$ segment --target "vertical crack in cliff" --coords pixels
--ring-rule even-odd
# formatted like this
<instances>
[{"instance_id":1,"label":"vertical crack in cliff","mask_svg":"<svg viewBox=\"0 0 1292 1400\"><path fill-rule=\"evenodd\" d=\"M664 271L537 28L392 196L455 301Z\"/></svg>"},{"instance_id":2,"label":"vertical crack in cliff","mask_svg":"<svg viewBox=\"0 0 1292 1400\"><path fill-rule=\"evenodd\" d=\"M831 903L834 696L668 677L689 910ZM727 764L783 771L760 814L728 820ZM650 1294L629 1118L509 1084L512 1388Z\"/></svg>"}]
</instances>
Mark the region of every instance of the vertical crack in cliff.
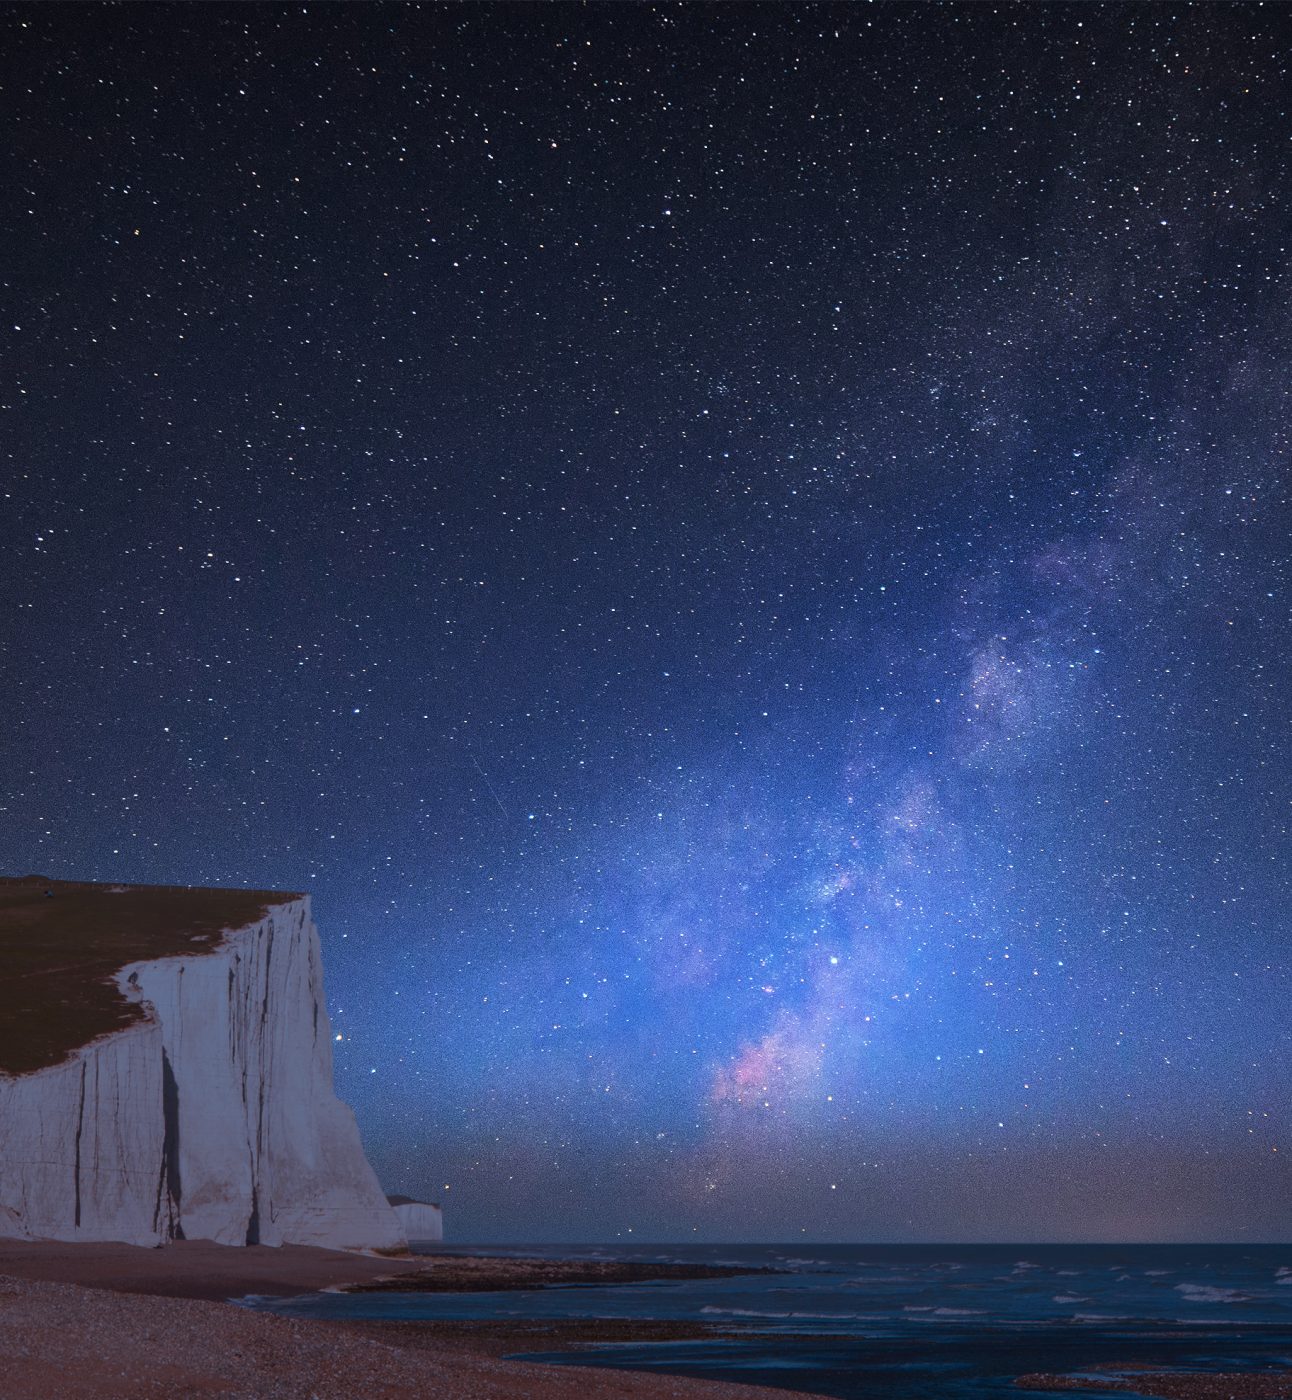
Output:
<instances>
[{"instance_id":1,"label":"vertical crack in cliff","mask_svg":"<svg viewBox=\"0 0 1292 1400\"><path fill-rule=\"evenodd\" d=\"M64 1239L114 1239L142 1245L180 1239L273 1245L286 1242L348 1248L397 1246L401 1231L365 1159L353 1117L333 1094L330 1034L317 938L304 898L281 906L246 927L229 930L221 947L191 955L158 957L122 968L118 981L128 1001L143 1005L143 1024L101 1038L47 1073L0 1077L0 1237L25 1235Z\"/></svg>"},{"instance_id":2,"label":"vertical crack in cliff","mask_svg":"<svg viewBox=\"0 0 1292 1400\"><path fill-rule=\"evenodd\" d=\"M248 1059L245 1053L246 1031L242 997L237 994L237 977L241 975L242 956L235 952L229 969L228 984L229 1011L228 1018L228 1050L231 1063L240 1067L240 1092L245 1114L248 1108L248 1078L249 1070Z\"/></svg>"},{"instance_id":3,"label":"vertical crack in cliff","mask_svg":"<svg viewBox=\"0 0 1292 1400\"><path fill-rule=\"evenodd\" d=\"M75 1139L74 1162L74 1226L79 1229L81 1222L82 1207L81 1194L81 1146L84 1123L86 1084L88 1065L86 1060L82 1058L81 1067L79 1101Z\"/></svg>"},{"instance_id":4,"label":"vertical crack in cliff","mask_svg":"<svg viewBox=\"0 0 1292 1400\"><path fill-rule=\"evenodd\" d=\"M265 1112L265 1090L270 1068L269 1063L268 1046L270 1042L270 973L274 944L274 925L271 918L266 932L264 971L264 993L261 1009L259 1031L259 1043L260 1063L258 1111L256 1131L256 1154L258 1164L263 1158L263 1147Z\"/></svg>"},{"instance_id":5,"label":"vertical crack in cliff","mask_svg":"<svg viewBox=\"0 0 1292 1400\"><path fill-rule=\"evenodd\" d=\"M168 1172L164 1151L158 1171L153 1211L153 1231L165 1239L175 1238L177 1234L177 1217L175 1205L168 1197L166 1189ZM163 1206L167 1207L167 1215L163 1221Z\"/></svg>"},{"instance_id":6,"label":"vertical crack in cliff","mask_svg":"<svg viewBox=\"0 0 1292 1400\"><path fill-rule=\"evenodd\" d=\"M179 1092L177 1082L170 1059L163 1048L162 1054L163 1132L162 1173L174 1220L174 1238L181 1239L185 1238L182 1226L182 1195Z\"/></svg>"},{"instance_id":7,"label":"vertical crack in cliff","mask_svg":"<svg viewBox=\"0 0 1292 1400\"><path fill-rule=\"evenodd\" d=\"M266 1082L269 1076L267 1046L269 1039L269 1018L271 983L270 976L274 945L275 926L272 917L268 920L264 945L265 949L263 976L264 988L258 1032L260 1071L258 1078L258 1105L252 1177L252 1213L248 1228L248 1243L258 1243L260 1230L259 1203L259 1174L265 1160L264 1147L264 1131L266 1100Z\"/></svg>"}]
</instances>

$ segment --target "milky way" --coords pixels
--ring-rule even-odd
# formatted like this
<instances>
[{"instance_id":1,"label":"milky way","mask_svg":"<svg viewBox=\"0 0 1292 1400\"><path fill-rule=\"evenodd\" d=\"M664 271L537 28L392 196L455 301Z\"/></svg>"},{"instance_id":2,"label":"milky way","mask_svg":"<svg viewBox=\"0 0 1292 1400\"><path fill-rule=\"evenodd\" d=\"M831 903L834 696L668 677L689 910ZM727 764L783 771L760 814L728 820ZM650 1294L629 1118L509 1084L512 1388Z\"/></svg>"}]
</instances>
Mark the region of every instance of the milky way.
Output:
<instances>
[{"instance_id":1,"label":"milky way","mask_svg":"<svg viewBox=\"0 0 1292 1400\"><path fill-rule=\"evenodd\" d=\"M339 1076L387 1189L443 1200L454 1239L1262 1239L1287 1237L1292 906L1289 555L1288 11L1275 6L11 6L0 15L9 171L3 223L4 754L0 839L10 873L311 890L324 941Z\"/></svg>"}]
</instances>

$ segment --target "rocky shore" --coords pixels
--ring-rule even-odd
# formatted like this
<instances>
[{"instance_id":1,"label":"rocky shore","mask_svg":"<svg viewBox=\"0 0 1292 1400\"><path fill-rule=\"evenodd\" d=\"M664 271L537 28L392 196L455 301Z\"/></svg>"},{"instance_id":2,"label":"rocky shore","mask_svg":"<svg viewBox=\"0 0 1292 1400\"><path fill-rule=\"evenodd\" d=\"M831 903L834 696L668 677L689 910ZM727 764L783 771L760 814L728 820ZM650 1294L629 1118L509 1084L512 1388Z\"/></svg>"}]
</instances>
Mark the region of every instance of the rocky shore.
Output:
<instances>
[{"instance_id":1,"label":"rocky shore","mask_svg":"<svg viewBox=\"0 0 1292 1400\"><path fill-rule=\"evenodd\" d=\"M534 1258L480 1255L421 1256L417 1270L403 1270L387 1277L355 1282L344 1289L350 1292L433 1292L526 1291L551 1285L606 1285L665 1280L713 1279L782 1272L774 1269L742 1268L678 1263L654 1263L630 1261Z\"/></svg>"},{"instance_id":2,"label":"rocky shore","mask_svg":"<svg viewBox=\"0 0 1292 1400\"><path fill-rule=\"evenodd\" d=\"M1136 1369L1107 1375L1088 1373L1069 1375L1036 1373L1022 1376L1015 1381L1015 1386L1030 1390L1090 1392L1096 1390L1160 1397L1164 1400L1288 1400L1292 1395L1292 1371L1232 1373L1169 1372Z\"/></svg>"}]
</instances>

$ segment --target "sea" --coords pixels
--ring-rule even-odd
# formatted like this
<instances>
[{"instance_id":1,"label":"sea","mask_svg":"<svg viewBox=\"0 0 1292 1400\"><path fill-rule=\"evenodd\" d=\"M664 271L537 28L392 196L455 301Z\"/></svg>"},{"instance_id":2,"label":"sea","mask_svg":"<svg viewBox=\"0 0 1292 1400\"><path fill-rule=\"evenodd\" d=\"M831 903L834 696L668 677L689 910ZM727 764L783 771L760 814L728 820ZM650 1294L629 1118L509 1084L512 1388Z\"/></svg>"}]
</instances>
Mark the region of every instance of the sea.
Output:
<instances>
[{"instance_id":1,"label":"sea","mask_svg":"<svg viewBox=\"0 0 1292 1400\"><path fill-rule=\"evenodd\" d=\"M300 1317L474 1320L637 1318L739 1326L739 1338L595 1345L574 1353L516 1353L522 1359L665 1373L783 1387L848 1400L1021 1400L1015 1377L1034 1372L1070 1374L1078 1383L1071 1395L1106 1396L1108 1391L1080 1388L1082 1378L1120 1374L1133 1381L1136 1370L1251 1371L1292 1368L1292 1245L813 1245L776 1245L440 1247L434 1253L689 1263L779 1270L730 1278L547 1288L536 1291L458 1294L315 1294L292 1299L247 1299L248 1305Z\"/></svg>"}]
</instances>

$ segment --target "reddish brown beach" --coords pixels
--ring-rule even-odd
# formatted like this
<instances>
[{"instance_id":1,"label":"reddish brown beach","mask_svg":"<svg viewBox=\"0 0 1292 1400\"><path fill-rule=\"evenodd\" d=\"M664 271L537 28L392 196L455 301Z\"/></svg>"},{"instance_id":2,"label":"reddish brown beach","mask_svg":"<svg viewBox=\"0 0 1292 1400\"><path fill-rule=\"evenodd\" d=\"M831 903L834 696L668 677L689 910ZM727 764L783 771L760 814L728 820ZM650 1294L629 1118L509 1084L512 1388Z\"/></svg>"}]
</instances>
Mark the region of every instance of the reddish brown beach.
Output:
<instances>
[{"instance_id":1,"label":"reddish brown beach","mask_svg":"<svg viewBox=\"0 0 1292 1400\"><path fill-rule=\"evenodd\" d=\"M291 1245L274 1248L263 1246L227 1247L207 1241L178 1241L156 1249L117 1243L81 1243L0 1239L0 1274L36 1281L79 1285L118 1292L220 1301L256 1294L289 1296L421 1270L424 1260L388 1258Z\"/></svg>"},{"instance_id":2,"label":"reddish brown beach","mask_svg":"<svg viewBox=\"0 0 1292 1400\"><path fill-rule=\"evenodd\" d=\"M405 1273L426 1278L442 1265L458 1279L473 1275L478 1287L490 1272L504 1288L525 1275L527 1260L393 1260L305 1248L228 1248L204 1242L178 1243L154 1250L128 1246L0 1241L0 1400L172 1400L176 1397L227 1397L231 1400L489 1400L523 1396L535 1400L766 1400L790 1392L586 1368L574 1370L503 1360L500 1351L566 1346L601 1335L583 1324L581 1336L546 1331L540 1336L515 1326L503 1337L493 1328L439 1330L414 1324L357 1324L291 1320L246 1310L223 1300L252 1293L289 1295ZM553 1281L550 1261L544 1261L547 1281Z\"/></svg>"},{"instance_id":3,"label":"reddish brown beach","mask_svg":"<svg viewBox=\"0 0 1292 1400\"><path fill-rule=\"evenodd\" d=\"M324 1289L401 1283L420 1291L535 1288L555 1283L619 1281L594 1262L458 1256L391 1259L295 1246L229 1248L198 1240L149 1249L126 1245L0 1241L0 1400L174 1400L178 1397L227 1397L231 1400L490 1400L567 1400L775 1400L798 1392L581 1367L577 1370L505 1359L514 1353L570 1350L592 1342L669 1340L730 1334L731 1328L620 1319L562 1322L517 1319L506 1322L305 1321L248 1311L227 1300L254 1294L287 1296ZM1292 1400L1292 1379L1282 1372L1198 1374L1104 1367L1079 1375L1029 1374L1014 1381L1021 1391L1106 1390L1174 1400ZM677 1276L642 1265L632 1277Z\"/></svg>"},{"instance_id":4,"label":"reddish brown beach","mask_svg":"<svg viewBox=\"0 0 1292 1400\"><path fill-rule=\"evenodd\" d=\"M1215 1373L1154 1371L1144 1369L1131 1374L1101 1376L1089 1373L1074 1375L1029 1374L1018 1378L1014 1384L1025 1390L1050 1391L1084 1391L1099 1390L1143 1396L1159 1397L1163 1400L1288 1400L1292 1395L1292 1372Z\"/></svg>"}]
</instances>

